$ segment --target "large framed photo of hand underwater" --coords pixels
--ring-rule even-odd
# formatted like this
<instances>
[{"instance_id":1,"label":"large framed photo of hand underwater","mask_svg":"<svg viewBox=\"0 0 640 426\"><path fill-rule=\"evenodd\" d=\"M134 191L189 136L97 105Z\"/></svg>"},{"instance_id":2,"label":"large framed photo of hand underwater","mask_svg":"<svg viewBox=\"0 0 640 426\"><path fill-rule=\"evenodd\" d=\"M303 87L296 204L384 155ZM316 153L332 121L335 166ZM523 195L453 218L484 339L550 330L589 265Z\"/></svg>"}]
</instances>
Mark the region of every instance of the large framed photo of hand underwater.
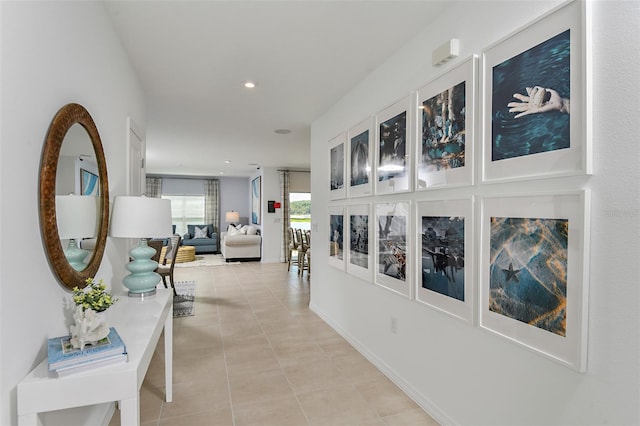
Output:
<instances>
[{"instance_id":1,"label":"large framed photo of hand underwater","mask_svg":"<svg viewBox=\"0 0 640 426\"><path fill-rule=\"evenodd\" d=\"M425 86L418 91L418 107L417 114L418 128L416 160L416 175L415 190L421 190L451 186L472 185L474 172L475 113L478 59L475 55Z\"/></svg>"},{"instance_id":2,"label":"large framed photo of hand underwater","mask_svg":"<svg viewBox=\"0 0 640 426\"><path fill-rule=\"evenodd\" d=\"M376 116L376 171L375 190L376 194L384 194L402 192L407 192L411 190L411 168L410 153L413 140L411 129L410 117L411 96L407 96L381 111Z\"/></svg>"},{"instance_id":3,"label":"large framed photo of hand underwater","mask_svg":"<svg viewBox=\"0 0 640 426\"><path fill-rule=\"evenodd\" d=\"M349 157L347 163L347 174L349 182L347 194L349 198L355 197L368 196L373 194L372 164L373 162L373 141L374 137L373 124L373 118L369 118L354 126L348 132L348 149Z\"/></svg>"},{"instance_id":4,"label":"large framed photo of hand underwater","mask_svg":"<svg viewBox=\"0 0 640 426\"><path fill-rule=\"evenodd\" d=\"M416 203L416 231L417 239L415 243L417 256L416 263L416 299L433 308L469 323L473 323L474 303L474 249L473 200L470 198L432 201L421 201Z\"/></svg>"},{"instance_id":5,"label":"large framed photo of hand underwater","mask_svg":"<svg viewBox=\"0 0 640 426\"><path fill-rule=\"evenodd\" d=\"M379 203L375 204L376 214L375 220L376 236L375 242L376 246L375 279L376 284L411 299L412 295L411 277L412 273L409 263L409 251L411 247L410 216L410 202L406 201Z\"/></svg>"},{"instance_id":6,"label":"large framed photo of hand underwater","mask_svg":"<svg viewBox=\"0 0 640 426\"><path fill-rule=\"evenodd\" d=\"M589 44L587 35L589 2L575 1L556 9L483 51L482 61L483 75L483 133L482 182L492 182L586 174L591 174L590 113L591 105Z\"/></svg>"},{"instance_id":7,"label":"large framed photo of hand underwater","mask_svg":"<svg viewBox=\"0 0 640 426\"><path fill-rule=\"evenodd\" d=\"M330 175L329 199L338 199L345 198L346 194L345 177L345 166L346 132L337 136L329 141L330 167L329 173Z\"/></svg>"},{"instance_id":8,"label":"large framed photo of hand underwater","mask_svg":"<svg viewBox=\"0 0 640 426\"><path fill-rule=\"evenodd\" d=\"M346 258L347 272L360 278L370 281L372 276L373 264L373 246L370 245L373 222L371 219L370 204L362 204L360 205L351 205L347 206L346 219L347 228L345 242L346 240Z\"/></svg>"},{"instance_id":9,"label":"large framed photo of hand underwater","mask_svg":"<svg viewBox=\"0 0 640 426\"><path fill-rule=\"evenodd\" d=\"M589 192L581 190L551 194L493 197L483 198L481 204L480 311L480 327L580 372L586 371L588 286L589 220Z\"/></svg>"}]
</instances>

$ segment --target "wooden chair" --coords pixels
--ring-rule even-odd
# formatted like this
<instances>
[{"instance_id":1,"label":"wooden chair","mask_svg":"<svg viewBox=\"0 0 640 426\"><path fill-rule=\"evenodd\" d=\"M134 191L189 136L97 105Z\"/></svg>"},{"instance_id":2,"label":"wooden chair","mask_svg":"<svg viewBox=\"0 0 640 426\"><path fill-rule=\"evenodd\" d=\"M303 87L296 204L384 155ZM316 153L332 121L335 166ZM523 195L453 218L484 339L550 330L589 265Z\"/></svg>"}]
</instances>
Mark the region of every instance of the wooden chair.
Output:
<instances>
[{"instance_id":1,"label":"wooden chair","mask_svg":"<svg viewBox=\"0 0 640 426\"><path fill-rule=\"evenodd\" d=\"M298 274L303 274L303 270L308 268L308 264L305 263L306 258L306 254L308 246L305 242L306 238L303 237L303 233L301 229L295 229L296 243L298 250Z\"/></svg>"},{"instance_id":2,"label":"wooden chair","mask_svg":"<svg viewBox=\"0 0 640 426\"><path fill-rule=\"evenodd\" d=\"M293 228L288 228L287 232L288 256L288 271L290 271L291 264L293 260L293 252L297 250L297 246L295 240L294 232Z\"/></svg>"},{"instance_id":3,"label":"wooden chair","mask_svg":"<svg viewBox=\"0 0 640 426\"><path fill-rule=\"evenodd\" d=\"M154 248L157 252L151 257L151 261L152 260L159 263L160 262L160 258L161 252L163 245L163 241L161 240L148 240L147 242L148 246Z\"/></svg>"},{"instance_id":4,"label":"wooden chair","mask_svg":"<svg viewBox=\"0 0 640 426\"><path fill-rule=\"evenodd\" d=\"M175 296L177 296L174 283L174 272L175 262L177 255L178 249L180 245L181 238L178 234L170 237L164 259L161 264L156 271L162 278L163 283L166 289L167 287L166 277L168 277ZM170 264L166 265L169 260Z\"/></svg>"},{"instance_id":5,"label":"wooden chair","mask_svg":"<svg viewBox=\"0 0 640 426\"><path fill-rule=\"evenodd\" d=\"M311 237L311 230L306 230L303 235L305 239L306 248L305 255L307 264L308 276L310 275L311 271L311 241L310 243Z\"/></svg>"}]
</instances>

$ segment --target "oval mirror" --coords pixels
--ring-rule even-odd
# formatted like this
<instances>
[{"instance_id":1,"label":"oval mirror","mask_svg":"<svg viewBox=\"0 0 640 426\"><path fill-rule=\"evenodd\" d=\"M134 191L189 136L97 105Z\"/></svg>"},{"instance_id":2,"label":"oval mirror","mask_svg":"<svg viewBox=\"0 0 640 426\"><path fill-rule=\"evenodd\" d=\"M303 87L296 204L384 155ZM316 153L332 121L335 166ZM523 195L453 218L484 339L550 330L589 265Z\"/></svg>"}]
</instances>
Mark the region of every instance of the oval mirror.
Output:
<instances>
[{"instance_id":1,"label":"oval mirror","mask_svg":"<svg viewBox=\"0 0 640 426\"><path fill-rule=\"evenodd\" d=\"M41 158L39 192L41 232L47 257L53 272L60 283L67 288L84 287L86 279L95 276L103 257L108 228L109 204L107 171L102 144L95 123L86 109L78 104L68 104L61 108L54 117L47 134Z\"/></svg>"}]
</instances>

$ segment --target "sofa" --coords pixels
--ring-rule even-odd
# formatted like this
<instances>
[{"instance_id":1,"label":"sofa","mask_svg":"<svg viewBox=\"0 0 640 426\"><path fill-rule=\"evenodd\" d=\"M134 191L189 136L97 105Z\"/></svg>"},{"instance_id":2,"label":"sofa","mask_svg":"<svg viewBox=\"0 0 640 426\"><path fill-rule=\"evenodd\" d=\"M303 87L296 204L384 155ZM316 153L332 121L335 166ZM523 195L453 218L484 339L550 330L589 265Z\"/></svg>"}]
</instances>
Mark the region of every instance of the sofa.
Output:
<instances>
[{"instance_id":1,"label":"sofa","mask_svg":"<svg viewBox=\"0 0 640 426\"><path fill-rule=\"evenodd\" d=\"M218 236L213 225L212 224L202 225L191 225L187 225L187 233L182 236L182 246L194 246L196 254L210 253L214 253L218 252Z\"/></svg>"},{"instance_id":2,"label":"sofa","mask_svg":"<svg viewBox=\"0 0 640 426\"><path fill-rule=\"evenodd\" d=\"M261 238L260 231L254 225L229 225L227 231L221 233L221 251L226 262L233 261L248 261L261 259Z\"/></svg>"}]
</instances>

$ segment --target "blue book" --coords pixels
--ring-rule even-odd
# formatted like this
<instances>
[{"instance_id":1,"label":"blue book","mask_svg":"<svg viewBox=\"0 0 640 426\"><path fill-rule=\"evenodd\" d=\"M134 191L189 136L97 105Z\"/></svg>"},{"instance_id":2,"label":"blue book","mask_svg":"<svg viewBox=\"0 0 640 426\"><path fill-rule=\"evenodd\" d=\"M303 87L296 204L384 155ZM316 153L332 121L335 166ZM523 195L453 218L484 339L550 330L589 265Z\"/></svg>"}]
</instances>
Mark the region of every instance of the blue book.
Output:
<instances>
[{"instance_id":1,"label":"blue book","mask_svg":"<svg viewBox=\"0 0 640 426\"><path fill-rule=\"evenodd\" d=\"M69 335L48 339L48 363L50 371L78 364L86 363L87 361L100 359L118 354L126 353L126 346L117 332L114 327L111 327L109 335L92 345L88 345L82 350L74 348L70 342L71 336Z\"/></svg>"}]
</instances>

